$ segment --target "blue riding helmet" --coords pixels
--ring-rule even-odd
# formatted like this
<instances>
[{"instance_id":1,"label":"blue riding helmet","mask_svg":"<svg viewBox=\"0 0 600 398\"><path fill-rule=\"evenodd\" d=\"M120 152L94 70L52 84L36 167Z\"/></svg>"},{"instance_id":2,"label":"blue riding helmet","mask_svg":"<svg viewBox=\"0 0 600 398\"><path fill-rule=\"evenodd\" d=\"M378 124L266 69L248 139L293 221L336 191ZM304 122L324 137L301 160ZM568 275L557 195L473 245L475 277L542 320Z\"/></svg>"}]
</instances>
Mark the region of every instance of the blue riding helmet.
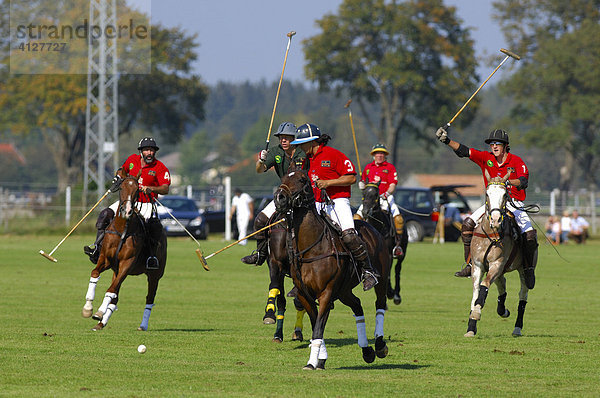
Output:
<instances>
[{"instance_id":1,"label":"blue riding helmet","mask_svg":"<svg viewBox=\"0 0 600 398\"><path fill-rule=\"evenodd\" d=\"M295 145L300 144L316 140L321 137L321 133L319 128L313 124L307 123L300 126L296 131L296 139L290 144Z\"/></svg>"},{"instance_id":2,"label":"blue riding helmet","mask_svg":"<svg viewBox=\"0 0 600 398\"><path fill-rule=\"evenodd\" d=\"M296 132L297 128L296 127L293 123L289 122L284 122L279 125L277 132L274 133L274 136L285 135L296 136Z\"/></svg>"}]
</instances>

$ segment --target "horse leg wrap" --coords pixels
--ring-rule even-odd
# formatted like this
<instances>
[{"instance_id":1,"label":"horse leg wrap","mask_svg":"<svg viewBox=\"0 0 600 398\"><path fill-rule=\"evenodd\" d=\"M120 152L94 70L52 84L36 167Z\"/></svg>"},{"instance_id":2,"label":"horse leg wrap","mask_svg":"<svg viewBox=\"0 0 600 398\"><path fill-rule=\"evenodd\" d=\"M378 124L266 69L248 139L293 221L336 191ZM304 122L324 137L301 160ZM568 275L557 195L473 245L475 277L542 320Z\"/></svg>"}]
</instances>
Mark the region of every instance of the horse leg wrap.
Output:
<instances>
[{"instance_id":1,"label":"horse leg wrap","mask_svg":"<svg viewBox=\"0 0 600 398\"><path fill-rule=\"evenodd\" d=\"M318 358L318 360L325 360L329 357L328 356L325 343L324 344L324 340L320 340L322 341L319 347Z\"/></svg>"},{"instance_id":2,"label":"horse leg wrap","mask_svg":"<svg viewBox=\"0 0 600 398\"><path fill-rule=\"evenodd\" d=\"M117 305L112 303L108 305L108 306L101 321L104 326L106 326L113 312L117 310Z\"/></svg>"},{"instance_id":3,"label":"horse leg wrap","mask_svg":"<svg viewBox=\"0 0 600 398\"><path fill-rule=\"evenodd\" d=\"M468 325L467 332L473 332L475 335L477 331L477 320L471 319L468 320Z\"/></svg>"},{"instance_id":4,"label":"horse leg wrap","mask_svg":"<svg viewBox=\"0 0 600 398\"><path fill-rule=\"evenodd\" d=\"M384 323L385 309L378 309L376 312L376 317L375 334L374 332L375 338L385 335L384 334Z\"/></svg>"},{"instance_id":5,"label":"horse leg wrap","mask_svg":"<svg viewBox=\"0 0 600 398\"><path fill-rule=\"evenodd\" d=\"M143 318L141 323L139 329L145 331L148 329L149 318L150 318L152 307L153 309L154 304L146 304L143 315Z\"/></svg>"},{"instance_id":6,"label":"horse leg wrap","mask_svg":"<svg viewBox=\"0 0 600 398\"><path fill-rule=\"evenodd\" d=\"M366 329L365 318L364 316L354 316L355 318L357 330L357 338L359 347L363 348L368 347L368 341L366 333Z\"/></svg>"},{"instance_id":7,"label":"horse leg wrap","mask_svg":"<svg viewBox=\"0 0 600 398\"><path fill-rule=\"evenodd\" d=\"M275 310L276 297L280 294L280 290L275 288L269 290L268 298L267 303L265 310L265 312L271 311L274 312Z\"/></svg>"},{"instance_id":8,"label":"horse leg wrap","mask_svg":"<svg viewBox=\"0 0 600 398\"><path fill-rule=\"evenodd\" d=\"M100 277L96 278L91 277L89 282L88 289L86 295L86 301L93 301L95 297L95 292L97 284L98 280L99 282Z\"/></svg>"},{"instance_id":9,"label":"horse leg wrap","mask_svg":"<svg viewBox=\"0 0 600 398\"><path fill-rule=\"evenodd\" d=\"M506 317L506 313L505 302L507 295L506 291L504 294L498 296L497 314L502 317Z\"/></svg>"},{"instance_id":10,"label":"horse leg wrap","mask_svg":"<svg viewBox=\"0 0 600 398\"><path fill-rule=\"evenodd\" d=\"M100 307L98 308L98 312L105 313L110 303L117 298L117 294L113 293L107 292ZM116 300L115 303L116 305Z\"/></svg>"},{"instance_id":11,"label":"horse leg wrap","mask_svg":"<svg viewBox=\"0 0 600 398\"><path fill-rule=\"evenodd\" d=\"M306 312L304 309L300 310L297 309L295 326L295 330L300 330L300 332L303 328L303 319Z\"/></svg>"},{"instance_id":12,"label":"horse leg wrap","mask_svg":"<svg viewBox=\"0 0 600 398\"><path fill-rule=\"evenodd\" d=\"M462 225L461 234L461 238L463 242L464 246L464 254L465 262L469 265L470 249L471 241L473 236L473 232L476 225L475 221L468 217L464 221Z\"/></svg>"},{"instance_id":13,"label":"horse leg wrap","mask_svg":"<svg viewBox=\"0 0 600 398\"><path fill-rule=\"evenodd\" d=\"M481 308L483 308L487 297L488 292L488 288L486 286L482 285L480 285L479 288L479 294L477 300L475 301L475 305L480 305Z\"/></svg>"},{"instance_id":14,"label":"horse leg wrap","mask_svg":"<svg viewBox=\"0 0 600 398\"><path fill-rule=\"evenodd\" d=\"M523 325L523 321L525 309L527 303L528 302L524 300L520 300L518 306L518 311L517 318L515 323L515 327L518 327L522 329Z\"/></svg>"},{"instance_id":15,"label":"horse leg wrap","mask_svg":"<svg viewBox=\"0 0 600 398\"><path fill-rule=\"evenodd\" d=\"M310 347L311 350L309 360L307 364L307 365L311 365L314 368L316 368L318 363L318 358L320 350L321 345L324 341L321 339L313 339L315 340L311 340Z\"/></svg>"}]
</instances>

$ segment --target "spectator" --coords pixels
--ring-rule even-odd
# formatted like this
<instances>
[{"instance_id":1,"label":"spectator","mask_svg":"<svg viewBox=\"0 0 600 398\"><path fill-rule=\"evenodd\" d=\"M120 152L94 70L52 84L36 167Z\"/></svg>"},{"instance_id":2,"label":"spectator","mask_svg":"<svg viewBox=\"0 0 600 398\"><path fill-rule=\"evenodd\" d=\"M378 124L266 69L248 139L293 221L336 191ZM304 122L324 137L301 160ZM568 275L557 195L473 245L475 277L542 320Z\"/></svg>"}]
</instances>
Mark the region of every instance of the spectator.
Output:
<instances>
[{"instance_id":1,"label":"spectator","mask_svg":"<svg viewBox=\"0 0 600 398\"><path fill-rule=\"evenodd\" d=\"M550 216L546 223L546 232L548 237L554 245L558 245L560 243L561 231L561 224L557 216Z\"/></svg>"},{"instance_id":2,"label":"spectator","mask_svg":"<svg viewBox=\"0 0 600 398\"><path fill-rule=\"evenodd\" d=\"M572 214L570 226L570 231L569 238L575 240L579 244L584 244L588 236L588 231L589 224L583 217L579 216L578 211L574 210Z\"/></svg>"},{"instance_id":3,"label":"spectator","mask_svg":"<svg viewBox=\"0 0 600 398\"><path fill-rule=\"evenodd\" d=\"M566 244L568 241L568 235L569 237L571 227L570 226L571 220L569 216L569 211L565 210L562 217L560 222L561 226L561 243Z\"/></svg>"},{"instance_id":4,"label":"spectator","mask_svg":"<svg viewBox=\"0 0 600 398\"><path fill-rule=\"evenodd\" d=\"M253 199L247 193L243 193L241 189L236 188L234 192L234 196L232 200L232 204L230 216L230 220L235 212L236 214L236 219L239 235L238 239L244 238L247 234L247 230L250 220L252 220L254 211L254 206ZM239 245L247 245L247 240L242 240Z\"/></svg>"}]
</instances>

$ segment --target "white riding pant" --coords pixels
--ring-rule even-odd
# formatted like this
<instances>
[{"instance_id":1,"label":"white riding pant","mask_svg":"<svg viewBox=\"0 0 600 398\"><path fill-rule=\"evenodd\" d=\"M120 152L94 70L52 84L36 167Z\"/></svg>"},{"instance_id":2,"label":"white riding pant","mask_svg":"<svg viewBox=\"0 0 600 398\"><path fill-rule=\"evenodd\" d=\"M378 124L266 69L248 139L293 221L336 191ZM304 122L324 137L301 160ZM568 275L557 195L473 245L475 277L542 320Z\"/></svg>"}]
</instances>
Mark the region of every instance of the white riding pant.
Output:
<instances>
[{"instance_id":1,"label":"white riding pant","mask_svg":"<svg viewBox=\"0 0 600 398\"><path fill-rule=\"evenodd\" d=\"M263 213L269 220L274 213L275 213L276 209L276 207L274 202L273 200L268 203L268 205L260 212Z\"/></svg>"},{"instance_id":2,"label":"white riding pant","mask_svg":"<svg viewBox=\"0 0 600 398\"><path fill-rule=\"evenodd\" d=\"M351 208L349 198L337 198L333 200L333 205L329 205L324 202L315 202L316 207L318 212L322 210L344 231L348 229L354 229L355 227Z\"/></svg>"},{"instance_id":3,"label":"white riding pant","mask_svg":"<svg viewBox=\"0 0 600 398\"><path fill-rule=\"evenodd\" d=\"M522 233L528 232L533 229L528 213L524 211L516 209L509 203L506 204L507 209L511 211L515 217L515 219ZM479 224L479 219L485 214L485 204L472 213L468 218L470 218ZM519 207L523 207L525 205L520 201L513 199L514 204Z\"/></svg>"},{"instance_id":4,"label":"white riding pant","mask_svg":"<svg viewBox=\"0 0 600 398\"><path fill-rule=\"evenodd\" d=\"M152 213L152 203L148 202L138 202L134 205L139 211L140 215L145 218L144 219L146 222L151 217ZM119 207L119 201L117 201L112 204L108 207L117 215Z\"/></svg>"},{"instance_id":5,"label":"white riding pant","mask_svg":"<svg viewBox=\"0 0 600 398\"><path fill-rule=\"evenodd\" d=\"M382 210L387 211L391 211L392 216L394 217L400 214L399 209L395 203L393 195L388 195L387 200L385 199L380 197L380 206ZM363 217L362 208L363 210L363 206L362 203L357 211L357 214L362 217Z\"/></svg>"}]
</instances>

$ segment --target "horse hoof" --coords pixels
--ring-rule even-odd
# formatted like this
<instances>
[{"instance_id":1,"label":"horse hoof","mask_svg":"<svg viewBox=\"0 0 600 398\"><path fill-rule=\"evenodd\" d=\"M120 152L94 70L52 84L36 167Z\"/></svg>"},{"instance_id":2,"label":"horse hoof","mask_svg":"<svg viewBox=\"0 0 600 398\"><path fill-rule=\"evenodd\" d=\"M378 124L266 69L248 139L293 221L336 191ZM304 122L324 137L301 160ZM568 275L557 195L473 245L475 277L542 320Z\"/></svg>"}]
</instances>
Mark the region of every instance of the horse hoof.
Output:
<instances>
[{"instance_id":1,"label":"horse hoof","mask_svg":"<svg viewBox=\"0 0 600 398\"><path fill-rule=\"evenodd\" d=\"M318 361L317 365L316 370L325 370L325 365L326 359L318 359Z\"/></svg>"},{"instance_id":2,"label":"horse hoof","mask_svg":"<svg viewBox=\"0 0 600 398\"><path fill-rule=\"evenodd\" d=\"M377 357L381 358L385 358L388 354L388 348L382 336L380 336L376 338L375 345L375 352Z\"/></svg>"},{"instance_id":3,"label":"horse hoof","mask_svg":"<svg viewBox=\"0 0 600 398\"><path fill-rule=\"evenodd\" d=\"M272 340L272 342L277 343L282 343L283 339L283 338L278 336L274 336Z\"/></svg>"},{"instance_id":4,"label":"horse hoof","mask_svg":"<svg viewBox=\"0 0 600 398\"><path fill-rule=\"evenodd\" d=\"M304 366L303 369L304 370L315 370L315 368L312 364L308 364Z\"/></svg>"},{"instance_id":5,"label":"horse hoof","mask_svg":"<svg viewBox=\"0 0 600 398\"><path fill-rule=\"evenodd\" d=\"M506 308L504 314L500 315L502 318L508 318L510 315L510 311L507 309Z\"/></svg>"},{"instance_id":6,"label":"horse hoof","mask_svg":"<svg viewBox=\"0 0 600 398\"><path fill-rule=\"evenodd\" d=\"M294 331L292 335L291 341L298 341L302 342L303 340L303 336L302 331Z\"/></svg>"},{"instance_id":7,"label":"horse hoof","mask_svg":"<svg viewBox=\"0 0 600 398\"><path fill-rule=\"evenodd\" d=\"M475 332L471 331L469 331L463 335L465 336L463 337L475 337Z\"/></svg>"},{"instance_id":8,"label":"horse hoof","mask_svg":"<svg viewBox=\"0 0 600 398\"><path fill-rule=\"evenodd\" d=\"M147 331L147 328L144 328L140 326L140 327L137 328L137 331Z\"/></svg>"},{"instance_id":9,"label":"horse hoof","mask_svg":"<svg viewBox=\"0 0 600 398\"><path fill-rule=\"evenodd\" d=\"M272 310L270 310L266 312L263 318L263 324L268 324L266 325L274 324L276 323L275 314Z\"/></svg>"},{"instance_id":10,"label":"horse hoof","mask_svg":"<svg viewBox=\"0 0 600 398\"><path fill-rule=\"evenodd\" d=\"M103 319L104 313L102 312L98 311L91 317L95 320L101 321Z\"/></svg>"},{"instance_id":11,"label":"horse hoof","mask_svg":"<svg viewBox=\"0 0 600 398\"><path fill-rule=\"evenodd\" d=\"M84 307L82 310L82 316L85 318L90 318L92 315L92 309L89 309L89 310Z\"/></svg>"},{"instance_id":12,"label":"horse hoof","mask_svg":"<svg viewBox=\"0 0 600 398\"><path fill-rule=\"evenodd\" d=\"M370 346L362 348L363 358L366 363L370 363L374 362L376 355L374 349L371 347Z\"/></svg>"},{"instance_id":13,"label":"horse hoof","mask_svg":"<svg viewBox=\"0 0 600 398\"><path fill-rule=\"evenodd\" d=\"M476 306L475 309L472 310L469 318L473 320L479 321L481 318L481 308L480 306Z\"/></svg>"},{"instance_id":14,"label":"horse hoof","mask_svg":"<svg viewBox=\"0 0 600 398\"><path fill-rule=\"evenodd\" d=\"M401 304L402 300L401 296L399 295L394 295L393 302L394 300L394 304L398 305Z\"/></svg>"},{"instance_id":15,"label":"horse hoof","mask_svg":"<svg viewBox=\"0 0 600 398\"><path fill-rule=\"evenodd\" d=\"M521 337L522 335L522 328L516 326L512 333L512 336L515 337Z\"/></svg>"},{"instance_id":16,"label":"horse hoof","mask_svg":"<svg viewBox=\"0 0 600 398\"><path fill-rule=\"evenodd\" d=\"M92 331L98 331L103 329L104 328L104 324L101 322L100 322L92 328Z\"/></svg>"}]
</instances>

